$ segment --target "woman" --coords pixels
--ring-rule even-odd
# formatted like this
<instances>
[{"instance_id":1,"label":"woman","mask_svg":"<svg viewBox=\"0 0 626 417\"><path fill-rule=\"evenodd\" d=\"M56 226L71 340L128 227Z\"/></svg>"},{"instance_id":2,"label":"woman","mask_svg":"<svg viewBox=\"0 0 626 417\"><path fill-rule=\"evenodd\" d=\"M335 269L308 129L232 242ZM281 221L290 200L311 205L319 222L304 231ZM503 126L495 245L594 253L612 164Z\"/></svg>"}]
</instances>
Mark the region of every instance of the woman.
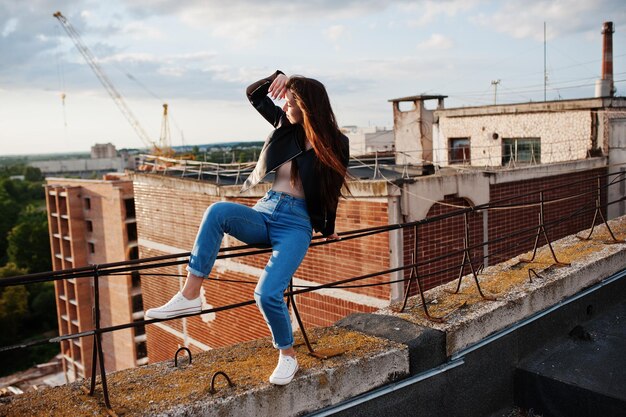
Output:
<instances>
[{"instance_id":1,"label":"woman","mask_svg":"<svg viewBox=\"0 0 626 417\"><path fill-rule=\"evenodd\" d=\"M210 273L217 255L224 232L248 244L268 244L272 246L272 255L259 280L254 292L255 300L271 331L274 347L280 351L278 364L268 381L278 385L288 384L298 370L290 317L284 298L284 292L308 250L313 229L329 239L340 239L334 230L336 210L347 170L349 155L348 139L340 132L324 86L318 81L303 77L288 77L278 70L271 76L248 86L247 93L250 102L275 129L266 140L255 169L245 182L242 191L254 186L271 172L276 174L271 190L251 208L237 203L219 202L211 205L206 211L199 229L187 269L188 273L184 288L165 305L147 311L146 316L152 318L167 318L201 311L200 289L204 279ZM271 98L287 100L282 109L274 104Z\"/></svg>"}]
</instances>

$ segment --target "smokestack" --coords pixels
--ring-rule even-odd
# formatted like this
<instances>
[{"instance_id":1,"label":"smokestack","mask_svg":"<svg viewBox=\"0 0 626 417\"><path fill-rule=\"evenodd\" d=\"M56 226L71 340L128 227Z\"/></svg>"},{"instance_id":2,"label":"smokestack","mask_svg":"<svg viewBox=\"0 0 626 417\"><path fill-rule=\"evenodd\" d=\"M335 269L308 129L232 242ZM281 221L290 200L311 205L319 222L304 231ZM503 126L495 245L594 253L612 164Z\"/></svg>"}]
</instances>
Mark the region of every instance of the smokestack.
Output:
<instances>
[{"instance_id":1,"label":"smokestack","mask_svg":"<svg viewBox=\"0 0 626 417\"><path fill-rule=\"evenodd\" d=\"M614 27L613 22L604 22L602 32L603 37L602 56L602 64L601 79L596 81L595 93L595 97L610 97L614 96L616 90L615 89L613 81L613 39Z\"/></svg>"}]
</instances>

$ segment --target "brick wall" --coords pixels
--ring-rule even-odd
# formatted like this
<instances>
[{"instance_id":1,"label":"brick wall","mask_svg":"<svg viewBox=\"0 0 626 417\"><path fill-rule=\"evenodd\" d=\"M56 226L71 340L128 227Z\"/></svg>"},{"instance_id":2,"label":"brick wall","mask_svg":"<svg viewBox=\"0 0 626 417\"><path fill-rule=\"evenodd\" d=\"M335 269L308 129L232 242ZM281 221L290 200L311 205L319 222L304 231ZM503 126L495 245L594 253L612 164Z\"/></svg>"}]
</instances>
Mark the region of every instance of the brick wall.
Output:
<instances>
[{"instance_id":1,"label":"brick wall","mask_svg":"<svg viewBox=\"0 0 626 417\"><path fill-rule=\"evenodd\" d=\"M544 222L548 236L552 241L590 227L592 223L597 192L597 177L607 174L606 168L602 168L545 177L490 185L490 201L502 205L529 205L521 208L509 208L503 207L487 211L488 231L487 235L489 256L488 263L493 264L507 260L522 253L532 250L538 226L539 200L539 191L545 190ZM463 214L419 226L417 247L418 263L426 263L418 268L423 290L425 290L458 278L463 257L462 253L436 260L446 254L463 249L464 227ZM468 214L470 229L470 247L483 242L483 212ZM406 265L412 263L411 256L414 250L414 228L403 230L404 250L404 261ZM435 203L429 210L427 218L454 212L460 208ZM471 251L473 265L476 269L485 262L483 248L479 246ZM469 205L463 199L447 196L442 202L460 207ZM602 189L602 204L606 204L606 190ZM547 244L542 234L539 240L539 247ZM411 294L417 294L417 287L412 285ZM526 232L513 236L507 236L526 229ZM602 187L606 187L606 178L600 181ZM472 272L467 264L464 274ZM406 270L404 278L410 277L410 270Z\"/></svg>"},{"instance_id":2,"label":"brick wall","mask_svg":"<svg viewBox=\"0 0 626 417\"><path fill-rule=\"evenodd\" d=\"M593 218L597 188L597 176L607 175L606 168L598 169L510 183L493 185L490 190L492 201L507 200L504 204L512 204L536 203L540 200L539 191L544 189L544 199L551 202L544 205L544 221L548 237L553 241L591 226ZM522 235L508 238L502 241L490 244L491 264L503 261L524 252L532 250L538 224L539 207L535 205L526 208L503 210L490 210L489 215L489 241L512 232L510 230L532 229ZM543 234L538 241L541 247L546 244ZM602 188L606 185L606 179L601 179ZM513 197L527 194L527 196L508 200ZM607 192L603 189L603 203ZM547 190L558 186L558 189Z\"/></svg>"},{"instance_id":3,"label":"brick wall","mask_svg":"<svg viewBox=\"0 0 626 417\"><path fill-rule=\"evenodd\" d=\"M462 265L465 233L464 215L449 217L443 220L431 222L419 226L417 230L417 264L426 264L417 267L423 291L429 289L458 277ZM430 209L426 218L444 215L461 210L469 205L466 200L447 195L442 204L434 204ZM475 245L482 242L483 230L483 213L469 213L468 218L470 230L470 239L469 246ZM415 246L415 228L406 228L404 232L404 259L405 265L411 264ZM482 262L482 247L471 250L473 264L476 269ZM417 286L414 282L411 289L411 294L417 294ZM468 262L465 268L465 275L471 271ZM405 270L405 278L409 277L412 270Z\"/></svg>"},{"instance_id":4,"label":"brick wall","mask_svg":"<svg viewBox=\"0 0 626 417\"><path fill-rule=\"evenodd\" d=\"M134 183L135 200L141 258L190 251L192 247L203 213L209 205L217 201L229 201L253 206L259 197L219 196L215 186L207 183L205 190L199 183L165 178L161 183L156 176L138 176ZM148 353L151 362L172 359L176 346L185 344L182 334L186 334L191 345L217 347L270 335L266 324L255 305L240 308L219 312L208 318L197 317L175 320L147 327ZM389 241L386 233L312 247L295 275L297 283L320 284L389 269ZM389 286L334 290L323 294L304 294L297 297L298 308L306 326L327 326L353 312L375 310L376 301L382 304L389 301ZM218 261L210 276L218 281L206 280L203 286L206 308L226 305L253 299L253 291L260 271L266 264L269 254ZM358 197L358 199L342 200L339 205L336 226L338 232L388 224L387 199ZM179 290L183 278L150 275L148 271L142 271L142 289L145 309L163 304ZM184 265L160 268L152 272L178 275L185 274ZM388 275L364 280L364 284L389 281ZM243 244L228 236L223 241L222 246L235 246ZM250 280L253 284L234 284L218 280ZM234 266L233 261L241 264L243 268Z\"/></svg>"}]
</instances>

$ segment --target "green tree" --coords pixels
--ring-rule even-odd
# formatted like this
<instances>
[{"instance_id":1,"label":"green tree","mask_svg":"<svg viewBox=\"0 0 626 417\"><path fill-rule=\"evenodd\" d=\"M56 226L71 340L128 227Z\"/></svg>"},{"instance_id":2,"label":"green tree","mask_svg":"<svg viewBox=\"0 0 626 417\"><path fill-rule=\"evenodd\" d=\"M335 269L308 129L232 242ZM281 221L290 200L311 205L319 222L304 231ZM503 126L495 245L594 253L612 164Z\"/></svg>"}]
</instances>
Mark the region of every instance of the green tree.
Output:
<instances>
[{"instance_id":1,"label":"green tree","mask_svg":"<svg viewBox=\"0 0 626 417\"><path fill-rule=\"evenodd\" d=\"M28 293L26 289L22 284L17 286L0 287L0 327L2 330L0 333L0 344L3 346L16 341L19 334L22 322L22 317L28 313ZM26 274L25 270L18 268L15 264L9 263L0 269L0 278L3 278Z\"/></svg>"},{"instance_id":2,"label":"green tree","mask_svg":"<svg viewBox=\"0 0 626 417\"><path fill-rule=\"evenodd\" d=\"M20 210L20 206L7 192L4 187L0 187L0 261L0 265L4 265L8 259L6 254L8 245L8 239L7 241L8 234L15 224L19 215Z\"/></svg>"},{"instance_id":3,"label":"green tree","mask_svg":"<svg viewBox=\"0 0 626 417\"><path fill-rule=\"evenodd\" d=\"M196 145L195 144L192 148L191 152L194 157L195 160L199 160L200 154L200 150L198 146Z\"/></svg>"},{"instance_id":4,"label":"green tree","mask_svg":"<svg viewBox=\"0 0 626 417\"><path fill-rule=\"evenodd\" d=\"M17 223L10 231L7 238L7 253L9 261L14 263L17 267L27 269L29 273L43 272L51 270L50 250L47 217L46 213L33 205L29 205L20 215Z\"/></svg>"},{"instance_id":5,"label":"green tree","mask_svg":"<svg viewBox=\"0 0 626 417\"><path fill-rule=\"evenodd\" d=\"M40 169L35 167L30 166L26 166L24 169L23 174L25 177L25 181L32 182L38 182L43 181L44 178Z\"/></svg>"},{"instance_id":6,"label":"green tree","mask_svg":"<svg viewBox=\"0 0 626 417\"><path fill-rule=\"evenodd\" d=\"M0 346L10 346L33 339L39 339L44 335L52 337L58 334L56 316L56 310L54 290L54 284L49 282L35 284L0 287ZM59 344L45 344L24 349L16 349L3 352L0 356L0 376L8 375L14 372L29 368L35 364L43 363L49 360L59 352ZM27 274L27 270L17 267L14 263L9 263L0 269L0 281L4 278Z\"/></svg>"}]
</instances>

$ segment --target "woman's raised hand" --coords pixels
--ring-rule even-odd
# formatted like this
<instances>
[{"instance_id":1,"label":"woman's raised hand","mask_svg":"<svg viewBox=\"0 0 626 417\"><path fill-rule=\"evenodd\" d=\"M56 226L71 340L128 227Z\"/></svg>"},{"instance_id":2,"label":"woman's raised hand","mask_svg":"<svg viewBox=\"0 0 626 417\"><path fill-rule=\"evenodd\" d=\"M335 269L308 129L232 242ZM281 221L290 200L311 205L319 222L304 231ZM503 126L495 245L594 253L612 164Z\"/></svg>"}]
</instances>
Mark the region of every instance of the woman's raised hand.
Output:
<instances>
[{"instance_id":1,"label":"woman's raised hand","mask_svg":"<svg viewBox=\"0 0 626 417\"><path fill-rule=\"evenodd\" d=\"M269 88L269 94L271 98L275 100L284 98L287 91L286 84L289 79L290 78L283 74L279 74L274 80L271 84Z\"/></svg>"}]
</instances>

